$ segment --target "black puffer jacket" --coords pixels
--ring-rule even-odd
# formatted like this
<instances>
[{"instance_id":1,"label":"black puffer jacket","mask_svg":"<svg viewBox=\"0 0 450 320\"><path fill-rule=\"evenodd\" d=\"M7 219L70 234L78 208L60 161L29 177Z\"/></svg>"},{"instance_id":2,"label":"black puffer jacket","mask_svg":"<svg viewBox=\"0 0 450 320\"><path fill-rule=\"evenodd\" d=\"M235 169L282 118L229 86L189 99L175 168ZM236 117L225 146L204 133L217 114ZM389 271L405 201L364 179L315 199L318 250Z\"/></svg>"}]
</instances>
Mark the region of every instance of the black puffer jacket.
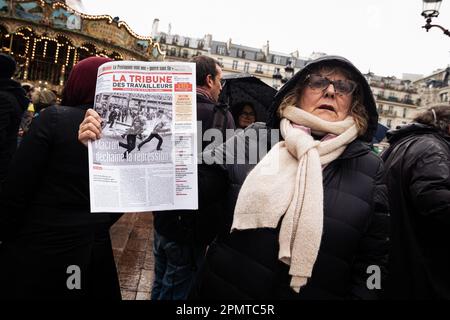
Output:
<instances>
[{"instance_id":1,"label":"black puffer jacket","mask_svg":"<svg viewBox=\"0 0 450 320\"><path fill-rule=\"evenodd\" d=\"M353 298L368 299L377 298L377 290L370 290L367 286L369 266L380 266L381 278L385 276L385 265L387 261L388 215L386 188L382 182L383 168L381 159L371 152L368 144L358 139L351 143L340 157L328 165L323 172L324 200L324 225L321 245L312 275L306 286L297 294L290 287L289 267L278 260L278 229L271 228L226 232L214 243L210 246L205 263L200 272L199 279L191 294L192 299L340 299ZM226 208L228 215L228 223L225 230L230 230L234 208L241 187L248 173L255 165L235 165L225 167L231 182L228 192L228 200ZM376 109L369 87L364 85L363 92L368 96L365 101L370 117L370 132L362 138L369 140L377 122ZM360 81L367 84L361 74L347 61L338 57L332 57L328 60L337 61L361 75ZM265 139L265 127L259 123L251 127L259 132L258 141ZM273 112L277 107L288 90L284 90L277 95ZM295 82L308 71L307 67L293 78ZM234 139L244 139L243 135L238 135ZM271 123L275 125L275 113ZM245 146L258 145L250 142ZM293 84L285 84L292 89Z\"/></svg>"},{"instance_id":2,"label":"black puffer jacket","mask_svg":"<svg viewBox=\"0 0 450 320\"><path fill-rule=\"evenodd\" d=\"M21 88L20 83L10 79L0 79L0 182L3 180L7 173L8 167L17 147L17 139L19 126L24 112L29 102L25 95L25 91Z\"/></svg>"},{"instance_id":3,"label":"black puffer jacket","mask_svg":"<svg viewBox=\"0 0 450 320\"><path fill-rule=\"evenodd\" d=\"M391 219L392 230L390 260L388 269L390 274L387 290L389 298L412 299L450 299L450 146L450 137L440 135L435 129L421 124L414 123L388 134L391 147L382 155L386 162L386 181L389 191L389 197L392 214Z\"/></svg>"},{"instance_id":4,"label":"black puffer jacket","mask_svg":"<svg viewBox=\"0 0 450 320\"><path fill-rule=\"evenodd\" d=\"M121 216L118 214L90 213L88 158L87 148L77 141L79 125L82 121L88 106L73 107L53 106L45 109L35 121L28 134L22 142L13 159L0 196L0 241L4 242L0 246L0 300L5 299L120 299L120 288L109 235L109 227ZM68 277L67 268L72 265L78 266L81 271L81 290L68 290L66 284Z\"/></svg>"}]
</instances>

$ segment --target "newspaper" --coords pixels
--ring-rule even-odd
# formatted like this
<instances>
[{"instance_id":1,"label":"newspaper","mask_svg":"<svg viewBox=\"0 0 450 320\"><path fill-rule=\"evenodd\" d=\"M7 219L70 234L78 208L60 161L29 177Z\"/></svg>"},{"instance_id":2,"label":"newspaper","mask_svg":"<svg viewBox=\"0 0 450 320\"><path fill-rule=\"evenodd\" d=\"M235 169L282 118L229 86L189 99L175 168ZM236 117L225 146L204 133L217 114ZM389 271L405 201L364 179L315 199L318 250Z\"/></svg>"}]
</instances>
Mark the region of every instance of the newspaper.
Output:
<instances>
[{"instance_id":1,"label":"newspaper","mask_svg":"<svg viewBox=\"0 0 450 320\"><path fill-rule=\"evenodd\" d=\"M98 73L94 108L102 118L102 138L88 144L89 162L91 212L139 212L156 210L160 211L178 209L198 209L196 108L195 63L117 61L104 64L99 68Z\"/></svg>"}]
</instances>

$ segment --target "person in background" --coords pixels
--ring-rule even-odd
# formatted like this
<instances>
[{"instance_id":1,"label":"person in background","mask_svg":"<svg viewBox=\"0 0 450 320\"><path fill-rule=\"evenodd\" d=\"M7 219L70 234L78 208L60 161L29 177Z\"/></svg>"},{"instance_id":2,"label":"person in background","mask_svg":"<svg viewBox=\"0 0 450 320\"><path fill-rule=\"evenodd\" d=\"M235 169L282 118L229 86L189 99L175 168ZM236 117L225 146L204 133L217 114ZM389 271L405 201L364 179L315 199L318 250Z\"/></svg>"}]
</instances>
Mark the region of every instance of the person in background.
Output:
<instances>
[{"instance_id":1,"label":"person in background","mask_svg":"<svg viewBox=\"0 0 450 320\"><path fill-rule=\"evenodd\" d=\"M31 102L27 110L24 114L20 126L19 132L20 142L28 132L34 118L39 116L39 113L45 109L45 108L56 104L57 98L54 92L50 90L46 89L34 88L30 94Z\"/></svg>"},{"instance_id":2,"label":"person in background","mask_svg":"<svg viewBox=\"0 0 450 320\"><path fill-rule=\"evenodd\" d=\"M12 57L6 54L0 53L0 191L1 189L1 184L7 173L10 162L17 148L18 142L18 132L22 117L29 103L25 90L21 87L20 83L12 79L13 76L16 70L16 62Z\"/></svg>"},{"instance_id":3,"label":"person in background","mask_svg":"<svg viewBox=\"0 0 450 320\"><path fill-rule=\"evenodd\" d=\"M46 108L50 106L55 105L57 101L57 98L53 91L52 91L48 89L44 88L42 89L34 89L31 95L31 99L34 106L35 112L37 115Z\"/></svg>"},{"instance_id":4,"label":"person in background","mask_svg":"<svg viewBox=\"0 0 450 320\"><path fill-rule=\"evenodd\" d=\"M450 299L450 143L450 105L430 108L417 116L412 123L388 132L388 141L391 145L382 155L385 162L385 175L391 211L391 248L389 258L389 279L387 283L386 296L392 299Z\"/></svg>"},{"instance_id":5,"label":"person in background","mask_svg":"<svg viewBox=\"0 0 450 320\"><path fill-rule=\"evenodd\" d=\"M23 114L19 128L18 135L17 146L19 146L24 136L28 130L34 116L35 112L34 106L32 100L31 95L35 88L34 86L29 83L22 83L22 87L25 91L27 97L30 101L27 108Z\"/></svg>"},{"instance_id":6,"label":"person in background","mask_svg":"<svg viewBox=\"0 0 450 320\"><path fill-rule=\"evenodd\" d=\"M77 141L79 126L83 119L86 109L93 106L98 67L111 60L99 57L90 57L79 62L73 67L63 91L62 106L50 106L35 119L28 134L21 144L12 162L4 183L4 187L0 195L0 261L0 299L41 299L50 300L103 299L120 300L121 294L109 234L109 228L121 215L90 212L88 160L87 149Z\"/></svg>"},{"instance_id":7,"label":"person in background","mask_svg":"<svg viewBox=\"0 0 450 320\"><path fill-rule=\"evenodd\" d=\"M249 102L241 102L232 108L234 116L234 120L237 128L241 128L243 129L254 123L256 121L257 117L255 108L253 104Z\"/></svg>"}]
</instances>

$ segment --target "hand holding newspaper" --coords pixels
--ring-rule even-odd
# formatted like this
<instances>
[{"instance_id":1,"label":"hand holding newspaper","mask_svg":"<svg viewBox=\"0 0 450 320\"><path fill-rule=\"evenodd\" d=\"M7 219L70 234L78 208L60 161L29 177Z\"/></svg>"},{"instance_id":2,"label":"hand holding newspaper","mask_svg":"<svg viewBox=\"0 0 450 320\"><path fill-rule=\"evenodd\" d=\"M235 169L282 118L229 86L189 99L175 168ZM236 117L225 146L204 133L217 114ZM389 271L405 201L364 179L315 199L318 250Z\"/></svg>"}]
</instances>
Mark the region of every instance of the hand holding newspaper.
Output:
<instances>
[{"instance_id":1,"label":"hand holding newspaper","mask_svg":"<svg viewBox=\"0 0 450 320\"><path fill-rule=\"evenodd\" d=\"M91 212L121 212L160 211L178 209L198 209L196 107L195 64L188 63L118 61L107 63L101 66L98 73L94 108L102 118L102 138L88 144L89 161Z\"/></svg>"}]
</instances>

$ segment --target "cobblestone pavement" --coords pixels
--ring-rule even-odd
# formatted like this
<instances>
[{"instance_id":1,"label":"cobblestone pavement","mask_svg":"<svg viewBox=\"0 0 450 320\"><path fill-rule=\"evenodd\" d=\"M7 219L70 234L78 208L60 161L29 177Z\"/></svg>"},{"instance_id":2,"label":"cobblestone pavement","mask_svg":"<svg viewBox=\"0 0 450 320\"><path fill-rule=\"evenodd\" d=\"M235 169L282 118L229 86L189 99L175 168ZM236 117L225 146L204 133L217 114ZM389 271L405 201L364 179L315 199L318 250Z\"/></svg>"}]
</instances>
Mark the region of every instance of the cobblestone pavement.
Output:
<instances>
[{"instance_id":1,"label":"cobblestone pavement","mask_svg":"<svg viewBox=\"0 0 450 320\"><path fill-rule=\"evenodd\" d=\"M113 250L118 271L122 295L123 300L150 300L151 286L153 282L154 272L154 261L152 252L153 236L153 215L150 213L128 213L123 215L119 221L117 221L111 229L111 235Z\"/></svg>"}]
</instances>

